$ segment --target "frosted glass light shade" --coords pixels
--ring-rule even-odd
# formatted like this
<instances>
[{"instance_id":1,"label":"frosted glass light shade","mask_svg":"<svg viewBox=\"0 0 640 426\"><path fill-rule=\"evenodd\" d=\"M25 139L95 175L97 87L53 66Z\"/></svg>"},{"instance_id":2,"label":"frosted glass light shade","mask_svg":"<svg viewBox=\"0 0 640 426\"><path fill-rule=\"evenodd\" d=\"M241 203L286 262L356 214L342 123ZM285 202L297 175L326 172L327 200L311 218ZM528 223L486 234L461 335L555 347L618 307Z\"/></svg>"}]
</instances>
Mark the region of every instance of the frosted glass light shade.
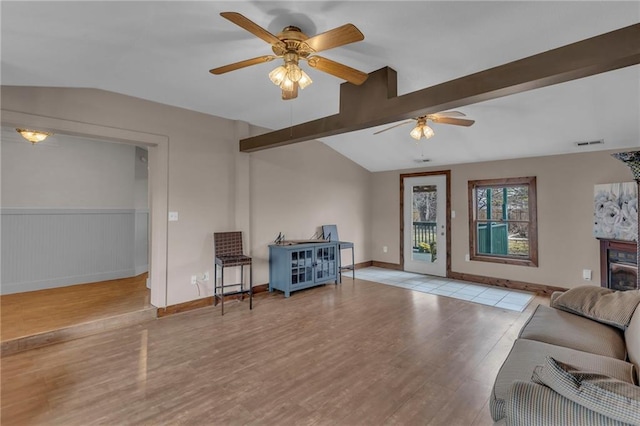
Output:
<instances>
[{"instance_id":1,"label":"frosted glass light shade","mask_svg":"<svg viewBox=\"0 0 640 426\"><path fill-rule=\"evenodd\" d=\"M284 91L291 91L293 90L296 83L287 77L282 81L282 82L279 87Z\"/></svg>"},{"instance_id":2,"label":"frosted glass light shade","mask_svg":"<svg viewBox=\"0 0 640 426\"><path fill-rule=\"evenodd\" d=\"M427 139L431 138L435 134L432 128L431 128L427 125L422 124L418 124L410 133L410 136L415 139L420 140L423 136Z\"/></svg>"},{"instance_id":3,"label":"frosted glass light shade","mask_svg":"<svg viewBox=\"0 0 640 426\"><path fill-rule=\"evenodd\" d=\"M269 75L270 80L282 90L282 99L287 100L297 98L298 88L303 89L312 84L311 78L300 68L295 60L289 60L285 57L286 64L279 66L270 72Z\"/></svg>"},{"instance_id":4,"label":"frosted glass light shade","mask_svg":"<svg viewBox=\"0 0 640 426\"><path fill-rule=\"evenodd\" d=\"M269 73L269 77L270 79L274 84L279 86L287 76L287 69L283 66L281 65L276 68Z\"/></svg>"},{"instance_id":5,"label":"frosted glass light shade","mask_svg":"<svg viewBox=\"0 0 640 426\"><path fill-rule=\"evenodd\" d=\"M302 71L298 65L294 63L290 63L286 65L288 70L287 75L290 80L294 82L298 82L302 76Z\"/></svg>"},{"instance_id":6,"label":"frosted glass light shade","mask_svg":"<svg viewBox=\"0 0 640 426\"><path fill-rule=\"evenodd\" d=\"M51 135L51 133L33 130L17 128L16 130L22 137L31 142L35 144L36 143L44 141L47 137Z\"/></svg>"},{"instance_id":7,"label":"frosted glass light shade","mask_svg":"<svg viewBox=\"0 0 640 426\"><path fill-rule=\"evenodd\" d=\"M425 138L428 139L434 136L435 133L434 132L432 128L431 128L427 125L426 124L423 128L423 133Z\"/></svg>"},{"instance_id":8,"label":"frosted glass light shade","mask_svg":"<svg viewBox=\"0 0 640 426\"><path fill-rule=\"evenodd\" d=\"M301 77L298 81L298 86L299 84L300 89L303 89L311 84L312 82L311 78L302 70L301 71Z\"/></svg>"},{"instance_id":9,"label":"frosted glass light shade","mask_svg":"<svg viewBox=\"0 0 640 426\"><path fill-rule=\"evenodd\" d=\"M415 139L418 140L420 140L422 136L422 127L420 126L415 126L410 133L410 136Z\"/></svg>"}]
</instances>

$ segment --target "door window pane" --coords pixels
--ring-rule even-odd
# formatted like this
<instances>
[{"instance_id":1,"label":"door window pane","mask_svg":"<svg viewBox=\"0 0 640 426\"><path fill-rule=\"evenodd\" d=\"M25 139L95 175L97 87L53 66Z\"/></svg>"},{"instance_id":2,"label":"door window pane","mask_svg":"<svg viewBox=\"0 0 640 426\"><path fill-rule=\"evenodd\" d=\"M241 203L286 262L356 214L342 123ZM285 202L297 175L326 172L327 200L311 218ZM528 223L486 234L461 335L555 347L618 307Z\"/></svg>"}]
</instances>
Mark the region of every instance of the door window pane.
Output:
<instances>
[{"instance_id":1,"label":"door window pane","mask_svg":"<svg viewBox=\"0 0 640 426\"><path fill-rule=\"evenodd\" d=\"M437 187L434 185L417 185L412 187L412 213L413 225L411 230L413 243L412 260L430 262L436 259L431 254L436 242L437 228Z\"/></svg>"}]
</instances>

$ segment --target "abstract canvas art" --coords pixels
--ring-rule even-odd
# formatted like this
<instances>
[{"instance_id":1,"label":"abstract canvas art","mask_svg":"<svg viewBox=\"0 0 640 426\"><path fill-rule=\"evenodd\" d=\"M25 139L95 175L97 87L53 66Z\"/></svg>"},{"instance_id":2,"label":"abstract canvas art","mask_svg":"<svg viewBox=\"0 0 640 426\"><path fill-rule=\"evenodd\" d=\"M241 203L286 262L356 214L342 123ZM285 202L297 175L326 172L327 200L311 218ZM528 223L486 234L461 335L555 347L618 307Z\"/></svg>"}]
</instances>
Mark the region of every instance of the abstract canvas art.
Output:
<instances>
[{"instance_id":1,"label":"abstract canvas art","mask_svg":"<svg viewBox=\"0 0 640 426\"><path fill-rule=\"evenodd\" d=\"M594 190L594 222L593 233L595 238L613 239L629 241L637 241L638 237L638 186L636 182L619 183L595 185Z\"/></svg>"}]
</instances>

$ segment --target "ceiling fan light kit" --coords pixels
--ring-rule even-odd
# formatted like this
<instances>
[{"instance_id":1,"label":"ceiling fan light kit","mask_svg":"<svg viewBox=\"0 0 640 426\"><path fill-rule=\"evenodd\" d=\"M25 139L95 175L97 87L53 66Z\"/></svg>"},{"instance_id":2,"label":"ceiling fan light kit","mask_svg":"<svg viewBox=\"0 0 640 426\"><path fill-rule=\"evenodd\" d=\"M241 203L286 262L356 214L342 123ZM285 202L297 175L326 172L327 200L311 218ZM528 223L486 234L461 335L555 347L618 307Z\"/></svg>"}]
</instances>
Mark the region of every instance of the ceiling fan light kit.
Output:
<instances>
[{"instance_id":1,"label":"ceiling fan light kit","mask_svg":"<svg viewBox=\"0 0 640 426\"><path fill-rule=\"evenodd\" d=\"M280 65L269 73L270 80L282 90L282 99L294 99L297 95L297 88L304 89L312 83L311 78L298 66L298 58L296 54L291 52L289 52L284 55L285 65Z\"/></svg>"},{"instance_id":2,"label":"ceiling fan light kit","mask_svg":"<svg viewBox=\"0 0 640 426\"><path fill-rule=\"evenodd\" d=\"M47 137L52 135L52 133L43 131L33 130L28 129L16 128L16 131L25 139L33 144L44 141Z\"/></svg>"},{"instance_id":3,"label":"ceiling fan light kit","mask_svg":"<svg viewBox=\"0 0 640 426\"><path fill-rule=\"evenodd\" d=\"M424 138L429 139L434 136L435 133L431 127L426 124L426 118L420 117L415 128L410 132L410 136L415 139L419 140L424 137Z\"/></svg>"},{"instance_id":4,"label":"ceiling fan light kit","mask_svg":"<svg viewBox=\"0 0 640 426\"><path fill-rule=\"evenodd\" d=\"M428 124L428 120L441 124L448 124L468 127L474 124L474 120L459 118L467 116L463 113L458 111L445 111L447 112L436 113L418 117L386 128L374 133L374 135L384 132L403 125L415 122L415 126L409 134L413 138L416 140L423 138L429 139L435 135L434 131Z\"/></svg>"},{"instance_id":5,"label":"ceiling fan light kit","mask_svg":"<svg viewBox=\"0 0 640 426\"><path fill-rule=\"evenodd\" d=\"M299 60L306 60L309 66L318 70L343 79L353 84L360 85L367 79L368 74L317 55L315 53L358 41L364 40L364 36L353 24L347 24L309 38L296 26L287 26L277 36L272 34L252 21L237 12L222 12L220 15L270 44L275 55L266 55L211 69L211 73L217 75L280 58L284 60L284 65L280 65L269 73L270 80L282 90L282 100L296 99L299 89L303 89L311 84L312 80L299 66Z\"/></svg>"}]
</instances>

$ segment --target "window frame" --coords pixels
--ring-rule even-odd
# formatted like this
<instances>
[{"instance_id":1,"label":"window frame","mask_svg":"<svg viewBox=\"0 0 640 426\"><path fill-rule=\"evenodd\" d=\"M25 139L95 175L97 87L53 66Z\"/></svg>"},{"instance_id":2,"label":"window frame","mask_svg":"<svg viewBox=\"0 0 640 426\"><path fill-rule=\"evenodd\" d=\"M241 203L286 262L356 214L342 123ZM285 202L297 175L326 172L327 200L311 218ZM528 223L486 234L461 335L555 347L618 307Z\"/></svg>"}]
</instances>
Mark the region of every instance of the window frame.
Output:
<instances>
[{"instance_id":1,"label":"window frame","mask_svg":"<svg viewBox=\"0 0 640 426\"><path fill-rule=\"evenodd\" d=\"M538 240L537 209L537 188L535 175L529 177L523 177L494 179L472 180L468 181L469 232L469 254L470 260L523 266L538 267ZM477 250L477 206L476 189L480 188L511 187L516 186L528 186L528 210L529 218L528 222L529 240L529 255L526 259L520 256L488 254L480 254ZM505 223L502 219L497 221ZM510 223L507 219L506 224Z\"/></svg>"}]
</instances>

